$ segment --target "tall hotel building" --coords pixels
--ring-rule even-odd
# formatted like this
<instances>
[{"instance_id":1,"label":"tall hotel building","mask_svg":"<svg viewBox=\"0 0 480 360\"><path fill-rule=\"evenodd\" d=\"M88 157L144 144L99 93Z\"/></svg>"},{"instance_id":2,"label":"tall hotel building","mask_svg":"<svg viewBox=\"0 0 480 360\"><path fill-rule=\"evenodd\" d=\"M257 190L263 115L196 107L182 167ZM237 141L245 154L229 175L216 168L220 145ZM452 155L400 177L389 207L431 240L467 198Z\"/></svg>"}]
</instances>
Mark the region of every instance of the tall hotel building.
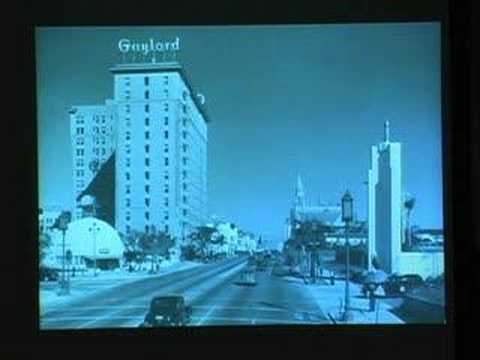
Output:
<instances>
[{"instance_id":1,"label":"tall hotel building","mask_svg":"<svg viewBox=\"0 0 480 360\"><path fill-rule=\"evenodd\" d=\"M371 269L373 256L377 257L383 270L387 272L398 272L401 266L400 261L402 234L402 174L401 143L390 141L389 125L387 121L384 126L384 141L371 149L371 168L369 172L369 190L368 213L369 230L368 234L369 240L369 269Z\"/></svg>"},{"instance_id":2,"label":"tall hotel building","mask_svg":"<svg viewBox=\"0 0 480 360\"><path fill-rule=\"evenodd\" d=\"M194 227L205 223L207 215L207 117L202 106L201 96L193 92L190 82L180 64L176 62L168 63L128 64L117 65L110 69L114 77L114 98L112 102L107 102L104 112L112 111L114 123L112 130L115 161L114 190L115 208L115 227L120 233L128 234L133 230L147 232L154 228L159 231L163 231L180 239L184 238ZM74 149L74 162L78 159L76 149ZM76 131L72 121L72 135Z\"/></svg>"}]
</instances>

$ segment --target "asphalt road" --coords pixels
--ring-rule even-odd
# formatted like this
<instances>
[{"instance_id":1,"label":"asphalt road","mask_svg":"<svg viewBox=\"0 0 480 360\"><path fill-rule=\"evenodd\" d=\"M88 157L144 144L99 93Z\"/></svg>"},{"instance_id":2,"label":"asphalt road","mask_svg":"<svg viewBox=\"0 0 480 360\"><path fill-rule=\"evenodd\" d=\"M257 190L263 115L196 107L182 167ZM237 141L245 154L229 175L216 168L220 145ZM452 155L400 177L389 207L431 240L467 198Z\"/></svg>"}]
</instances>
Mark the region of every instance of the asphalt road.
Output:
<instances>
[{"instance_id":1,"label":"asphalt road","mask_svg":"<svg viewBox=\"0 0 480 360\"><path fill-rule=\"evenodd\" d=\"M246 259L233 259L185 270L162 276L142 279L122 285L118 285L91 295L65 305L59 305L42 315L40 321L40 329L70 329L136 327L142 322L147 311L152 297L157 295L180 294L185 296L187 304L191 305L193 309L191 326L226 325L300 324L324 324L330 322L316 303L310 292L306 291L303 284L273 276L270 268L265 272L256 272L257 286L244 286L237 284L241 271L246 265Z\"/></svg>"}]
</instances>

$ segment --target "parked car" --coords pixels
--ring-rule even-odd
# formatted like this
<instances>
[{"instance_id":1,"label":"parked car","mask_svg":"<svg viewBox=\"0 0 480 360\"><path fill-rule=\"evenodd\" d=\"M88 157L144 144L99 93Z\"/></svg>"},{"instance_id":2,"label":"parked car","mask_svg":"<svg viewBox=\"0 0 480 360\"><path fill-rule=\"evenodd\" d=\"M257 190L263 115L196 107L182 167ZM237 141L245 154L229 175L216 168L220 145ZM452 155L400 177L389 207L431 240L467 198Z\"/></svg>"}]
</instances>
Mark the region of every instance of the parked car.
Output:
<instances>
[{"instance_id":1,"label":"parked car","mask_svg":"<svg viewBox=\"0 0 480 360\"><path fill-rule=\"evenodd\" d=\"M236 281L237 286L238 285L252 286L257 285L257 283L255 277L255 270L251 270L253 269L249 267L245 268L240 274L240 278Z\"/></svg>"},{"instance_id":2,"label":"parked car","mask_svg":"<svg viewBox=\"0 0 480 360\"><path fill-rule=\"evenodd\" d=\"M412 289L420 287L424 285L424 282L420 275L414 274L399 275L395 274L391 275L383 285L384 291L387 296L400 296L405 294L411 291Z\"/></svg>"},{"instance_id":3,"label":"parked car","mask_svg":"<svg viewBox=\"0 0 480 360\"><path fill-rule=\"evenodd\" d=\"M40 281L57 281L59 278L59 272L57 269L46 267L40 267L39 275L40 277Z\"/></svg>"},{"instance_id":4,"label":"parked car","mask_svg":"<svg viewBox=\"0 0 480 360\"><path fill-rule=\"evenodd\" d=\"M185 305L184 297L180 295L172 295L168 296L158 296L153 298L150 305L150 308L145 317L144 322L139 327L158 327L181 326L185 326L190 322L192 311L191 306Z\"/></svg>"}]
</instances>

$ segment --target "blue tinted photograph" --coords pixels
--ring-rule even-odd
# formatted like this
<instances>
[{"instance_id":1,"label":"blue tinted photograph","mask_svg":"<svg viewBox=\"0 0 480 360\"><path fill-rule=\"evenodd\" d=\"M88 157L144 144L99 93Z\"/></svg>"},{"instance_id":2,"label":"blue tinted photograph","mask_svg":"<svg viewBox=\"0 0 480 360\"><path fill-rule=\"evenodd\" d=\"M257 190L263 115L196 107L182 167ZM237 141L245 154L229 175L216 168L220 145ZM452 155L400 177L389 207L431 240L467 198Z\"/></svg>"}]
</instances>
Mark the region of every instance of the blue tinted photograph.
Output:
<instances>
[{"instance_id":1,"label":"blue tinted photograph","mask_svg":"<svg viewBox=\"0 0 480 360\"><path fill-rule=\"evenodd\" d=\"M373 325L445 322L444 248L442 158L441 31L439 22L300 25L136 27L36 27L35 37L38 151L38 204L39 328L45 330L178 327L183 326Z\"/></svg>"}]
</instances>

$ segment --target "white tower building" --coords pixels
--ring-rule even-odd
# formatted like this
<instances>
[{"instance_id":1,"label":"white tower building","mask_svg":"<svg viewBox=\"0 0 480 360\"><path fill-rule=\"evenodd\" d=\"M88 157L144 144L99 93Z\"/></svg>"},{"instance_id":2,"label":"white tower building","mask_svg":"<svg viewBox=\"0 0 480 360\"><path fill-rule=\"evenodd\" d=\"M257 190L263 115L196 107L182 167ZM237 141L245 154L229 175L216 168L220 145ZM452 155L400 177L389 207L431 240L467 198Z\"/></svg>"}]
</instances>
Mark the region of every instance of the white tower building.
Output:
<instances>
[{"instance_id":1,"label":"white tower building","mask_svg":"<svg viewBox=\"0 0 480 360\"><path fill-rule=\"evenodd\" d=\"M371 149L371 167L368 178L369 194L368 206L369 238L369 269L372 269L372 258L376 256L383 270L389 272L399 272L402 235L402 174L401 143L390 141L389 121L384 124L384 141Z\"/></svg>"}]
</instances>

